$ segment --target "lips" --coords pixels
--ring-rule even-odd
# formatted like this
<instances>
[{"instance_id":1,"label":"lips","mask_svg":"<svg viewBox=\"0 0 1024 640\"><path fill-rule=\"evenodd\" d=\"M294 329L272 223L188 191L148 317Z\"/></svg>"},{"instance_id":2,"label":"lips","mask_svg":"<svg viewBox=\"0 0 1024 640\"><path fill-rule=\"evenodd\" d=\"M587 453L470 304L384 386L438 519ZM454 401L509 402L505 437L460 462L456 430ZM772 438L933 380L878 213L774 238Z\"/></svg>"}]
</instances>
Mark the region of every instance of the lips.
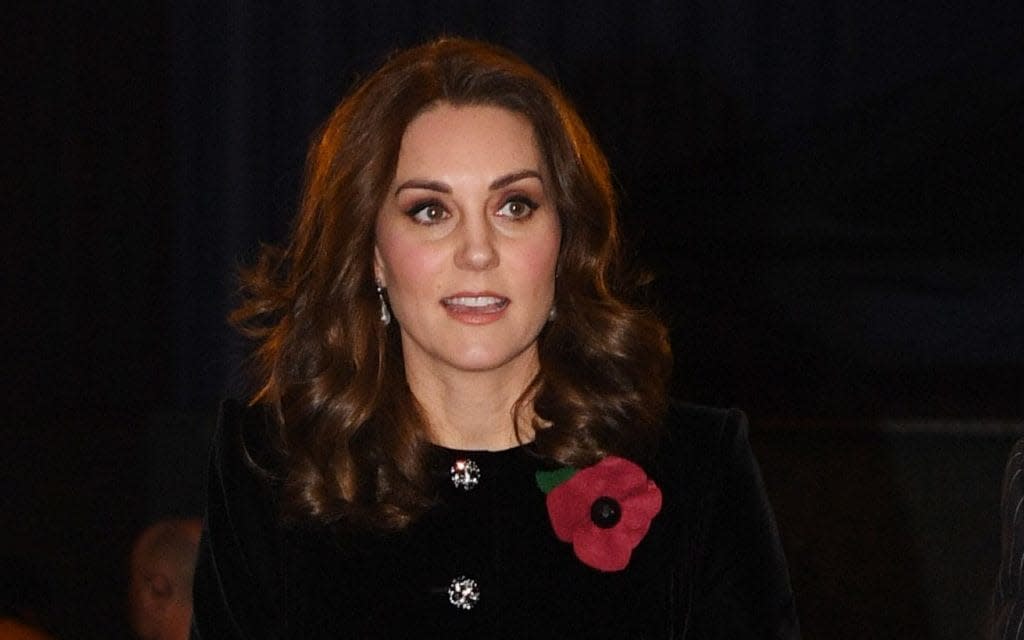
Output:
<instances>
[{"instance_id":1,"label":"lips","mask_svg":"<svg viewBox=\"0 0 1024 640\"><path fill-rule=\"evenodd\" d=\"M491 292L461 292L444 298L440 301L449 316L460 323L471 325L485 325L493 323L504 317L506 309L510 306L510 299Z\"/></svg>"},{"instance_id":2,"label":"lips","mask_svg":"<svg viewBox=\"0 0 1024 640\"><path fill-rule=\"evenodd\" d=\"M441 299L441 303L450 311L458 313L474 313L483 314L500 312L509 305L509 299L504 297L488 294L473 295L462 294Z\"/></svg>"},{"instance_id":3,"label":"lips","mask_svg":"<svg viewBox=\"0 0 1024 640\"><path fill-rule=\"evenodd\" d=\"M463 307L469 309L481 311L488 310L499 310L508 305L509 300L503 297L490 295L477 295L473 296L462 295L445 298L441 302L447 307Z\"/></svg>"}]
</instances>

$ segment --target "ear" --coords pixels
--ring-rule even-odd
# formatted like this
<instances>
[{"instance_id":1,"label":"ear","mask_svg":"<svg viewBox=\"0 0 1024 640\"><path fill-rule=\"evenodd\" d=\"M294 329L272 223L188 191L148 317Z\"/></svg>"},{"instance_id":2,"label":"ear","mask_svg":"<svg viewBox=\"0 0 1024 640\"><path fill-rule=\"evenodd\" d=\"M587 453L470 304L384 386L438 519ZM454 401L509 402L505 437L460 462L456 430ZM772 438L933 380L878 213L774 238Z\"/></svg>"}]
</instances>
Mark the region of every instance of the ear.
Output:
<instances>
[{"instance_id":1,"label":"ear","mask_svg":"<svg viewBox=\"0 0 1024 640\"><path fill-rule=\"evenodd\" d=\"M161 573L155 573L147 578L147 585L151 595L156 601L164 601L170 598L173 592L173 587L169 578L165 575Z\"/></svg>"},{"instance_id":2,"label":"ear","mask_svg":"<svg viewBox=\"0 0 1024 640\"><path fill-rule=\"evenodd\" d=\"M374 247L374 266L373 264L375 283L382 288L387 288L387 282L384 274L385 274L384 264L380 252L378 245L375 242Z\"/></svg>"}]
</instances>

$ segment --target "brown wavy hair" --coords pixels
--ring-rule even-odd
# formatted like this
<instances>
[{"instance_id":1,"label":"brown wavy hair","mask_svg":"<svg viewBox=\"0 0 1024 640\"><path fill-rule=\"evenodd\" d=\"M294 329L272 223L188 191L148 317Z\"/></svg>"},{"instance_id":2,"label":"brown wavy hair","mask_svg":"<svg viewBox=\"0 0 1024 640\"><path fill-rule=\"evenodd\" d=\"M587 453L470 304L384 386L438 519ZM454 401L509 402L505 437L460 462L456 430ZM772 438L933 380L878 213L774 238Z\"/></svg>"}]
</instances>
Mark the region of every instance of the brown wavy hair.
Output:
<instances>
[{"instance_id":1,"label":"brown wavy hair","mask_svg":"<svg viewBox=\"0 0 1024 640\"><path fill-rule=\"evenodd\" d=\"M279 426L277 443L282 455L283 514L293 519L385 529L400 529L434 503L423 417L406 381L397 323L382 324L372 265L375 221L395 172L402 136L410 121L435 104L499 106L529 119L553 180L552 192L563 230L555 297L557 316L538 336L540 372L520 397L517 408L532 400L535 415L533 451L543 458L565 465L586 466L610 454L644 459L657 442L671 363L666 329L651 312L626 305L621 294L633 285L622 269L614 192L606 159L568 100L546 77L509 52L487 43L446 37L396 54L337 105L310 149L299 212L284 248L264 247L257 264L242 273L243 303L230 315L233 325L257 343L254 355L255 390L251 403L269 406Z\"/></svg>"}]
</instances>

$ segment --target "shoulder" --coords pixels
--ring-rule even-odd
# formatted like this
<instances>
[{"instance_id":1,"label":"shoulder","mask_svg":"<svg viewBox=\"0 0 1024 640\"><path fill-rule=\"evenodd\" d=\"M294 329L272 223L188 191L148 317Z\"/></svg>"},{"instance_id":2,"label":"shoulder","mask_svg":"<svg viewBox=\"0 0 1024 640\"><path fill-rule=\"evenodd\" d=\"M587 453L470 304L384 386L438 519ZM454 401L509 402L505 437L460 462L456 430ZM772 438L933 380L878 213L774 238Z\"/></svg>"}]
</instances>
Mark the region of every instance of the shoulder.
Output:
<instances>
[{"instance_id":1,"label":"shoulder","mask_svg":"<svg viewBox=\"0 0 1024 640\"><path fill-rule=\"evenodd\" d=\"M248 405L230 397L221 403L219 419L219 435L226 438L251 440L255 437L266 437L269 433L269 427L273 424L267 405L255 404Z\"/></svg>"},{"instance_id":2,"label":"shoulder","mask_svg":"<svg viewBox=\"0 0 1024 640\"><path fill-rule=\"evenodd\" d=\"M213 447L214 461L229 462L249 468L253 471L274 475L280 468L280 456L276 444L278 437L276 423L268 407L260 404L246 405L234 399L227 399L222 402Z\"/></svg>"},{"instance_id":3,"label":"shoulder","mask_svg":"<svg viewBox=\"0 0 1024 640\"><path fill-rule=\"evenodd\" d=\"M750 477L753 485L760 485L759 469L749 445L747 419L744 413L737 409L715 408L673 401L665 416L660 445L650 470L654 479L670 493L681 497L691 508L703 511L710 507L710 503L722 498L723 490L737 474Z\"/></svg>"},{"instance_id":4,"label":"shoulder","mask_svg":"<svg viewBox=\"0 0 1024 640\"><path fill-rule=\"evenodd\" d=\"M659 458L721 457L734 450L737 445L744 446L748 438L747 418L743 412L737 409L715 408L674 401L670 404L664 420L662 443L659 449Z\"/></svg>"},{"instance_id":5,"label":"shoulder","mask_svg":"<svg viewBox=\"0 0 1024 640\"><path fill-rule=\"evenodd\" d=\"M741 410L733 408L717 408L688 403L672 399L669 404L664 423L669 432L685 431L693 435L706 435L710 432L719 433L725 430L746 430L746 416Z\"/></svg>"},{"instance_id":6,"label":"shoulder","mask_svg":"<svg viewBox=\"0 0 1024 640\"><path fill-rule=\"evenodd\" d=\"M276 512L277 499L284 473L283 456L279 453L277 429L270 411L263 405L245 405L235 400L225 400L221 406L217 428L211 445L208 478L212 495L216 495L228 505L250 505L271 512Z\"/></svg>"}]
</instances>

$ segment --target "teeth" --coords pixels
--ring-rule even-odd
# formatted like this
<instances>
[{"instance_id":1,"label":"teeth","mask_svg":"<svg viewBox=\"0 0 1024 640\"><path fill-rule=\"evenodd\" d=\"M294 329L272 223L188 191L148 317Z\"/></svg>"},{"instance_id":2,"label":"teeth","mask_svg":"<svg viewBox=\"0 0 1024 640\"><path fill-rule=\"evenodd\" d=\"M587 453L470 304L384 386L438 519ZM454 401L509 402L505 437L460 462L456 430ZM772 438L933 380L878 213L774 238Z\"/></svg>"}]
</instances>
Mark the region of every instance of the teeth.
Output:
<instances>
[{"instance_id":1,"label":"teeth","mask_svg":"<svg viewBox=\"0 0 1024 640\"><path fill-rule=\"evenodd\" d=\"M477 296L473 297L454 297L445 299L445 304L451 306L484 307L500 304L504 302L503 298L488 296Z\"/></svg>"}]
</instances>

